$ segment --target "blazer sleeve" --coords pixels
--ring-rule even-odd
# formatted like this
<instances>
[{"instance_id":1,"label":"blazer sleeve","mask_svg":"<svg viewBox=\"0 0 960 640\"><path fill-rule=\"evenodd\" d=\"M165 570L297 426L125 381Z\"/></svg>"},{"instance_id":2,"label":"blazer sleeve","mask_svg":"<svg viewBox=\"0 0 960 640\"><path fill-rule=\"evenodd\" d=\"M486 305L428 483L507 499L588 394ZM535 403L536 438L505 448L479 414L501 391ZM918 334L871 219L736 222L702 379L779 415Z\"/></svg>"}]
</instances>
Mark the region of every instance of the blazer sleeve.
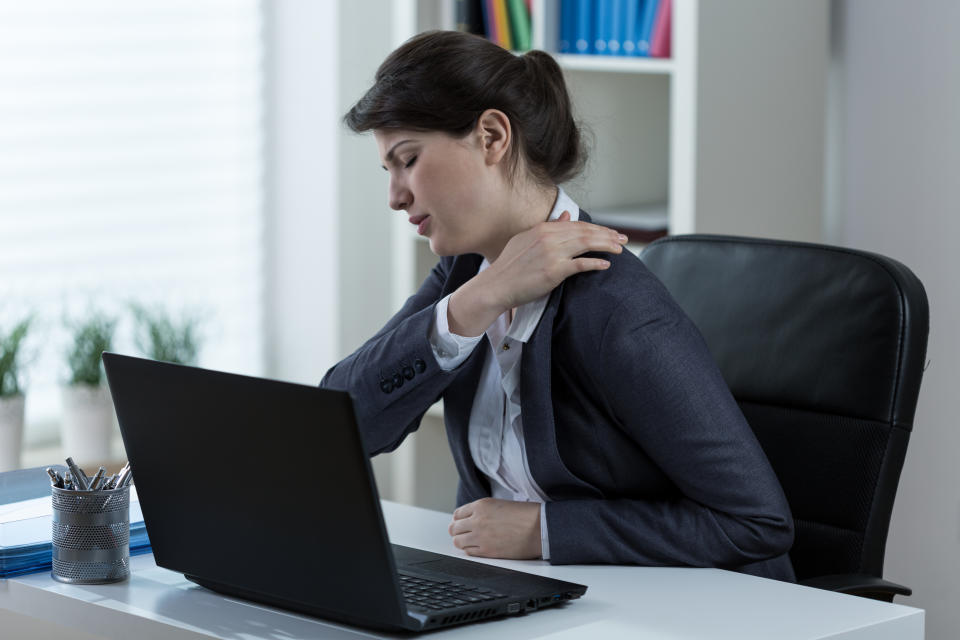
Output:
<instances>
[{"instance_id":1,"label":"blazer sleeve","mask_svg":"<svg viewBox=\"0 0 960 640\"><path fill-rule=\"evenodd\" d=\"M369 456L394 450L408 434L417 429L426 410L441 397L444 390L455 378L458 370L444 371L438 364L428 341L436 304L440 298L453 260L444 258L436 265L419 289L387 323L384 327L354 352L327 371L320 383L321 387L345 391L352 395L356 419Z\"/></svg>"},{"instance_id":2,"label":"blazer sleeve","mask_svg":"<svg viewBox=\"0 0 960 640\"><path fill-rule=\"evenodd\" d=\"M586 374L593 376L618 428L625 429L679 489L678 498L650 501L620 496L614 499L579 499L547 503L546 510L550 536L551 563L624 563L733 568L782 555L793 545L793 522L783 491L759 443L732 396L699 331L671 300L661 303L666 312L649 313L649 302L631 296L610 315L598 347L598 357L586 358Z\"/></svg>"}]
</instances>

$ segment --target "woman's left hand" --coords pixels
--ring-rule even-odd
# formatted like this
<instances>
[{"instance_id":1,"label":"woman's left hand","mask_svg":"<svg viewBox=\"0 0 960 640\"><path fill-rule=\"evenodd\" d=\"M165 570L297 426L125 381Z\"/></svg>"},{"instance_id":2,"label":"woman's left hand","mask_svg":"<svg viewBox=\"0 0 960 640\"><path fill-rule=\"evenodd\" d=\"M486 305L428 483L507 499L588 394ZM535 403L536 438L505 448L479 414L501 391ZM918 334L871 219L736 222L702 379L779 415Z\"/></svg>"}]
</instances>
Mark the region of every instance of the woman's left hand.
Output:
<instances>
[{"instance_id":1,"label":"woman's left hand","mask_svg":"<svg viewBox=\"0 0 960 640\"><path fill-rule=\"evenodd\" d=\"M512 559L533 559L541 557L540 503L534 502L518 502L489 498L484 498L460 507L453 513L453 520L448 529L455 546L472 556Z\"/></svg>"}]
</instances>

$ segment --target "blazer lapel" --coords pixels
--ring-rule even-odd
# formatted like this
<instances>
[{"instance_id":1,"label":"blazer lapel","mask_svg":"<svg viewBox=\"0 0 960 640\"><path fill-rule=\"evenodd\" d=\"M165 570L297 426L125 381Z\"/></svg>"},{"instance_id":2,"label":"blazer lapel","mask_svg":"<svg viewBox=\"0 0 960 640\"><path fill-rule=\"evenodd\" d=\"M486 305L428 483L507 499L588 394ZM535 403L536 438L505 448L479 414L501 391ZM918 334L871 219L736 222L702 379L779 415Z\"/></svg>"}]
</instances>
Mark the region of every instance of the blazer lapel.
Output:
<instances>
[{"instance_id":1,"label":"blazer lapel","mask_svg":"<svg viewBox=\"0 0 960 640\"><path fill-rule=\"evenodd\" d=\"M598 489L571 473L561 459L557 445L557 432L553 409L551 356L553 328L563 291L563 282L552 293L539 323L531 338L523 348L521 381L523 434L530 471L539 486L551 500L591 497L603 497Z\"/></svg>"},{"instance_id":2,"label":"blazer lapel","mask_svg":"<svg viewBox=\"0 0 960 640\"><path fill-rule=\"evenodd\" d=\"M485 343L481 342L460 368L455 382L450 385L444 393L444 421L449 444L456 466L459 471L462 492L472 500L491 495L489 483L483 478L473 462L469 448L468 433L469 418L486 355L488 350ZM459 257L454 261L450 274L443 289L442 297L453 292L469 279L476 275L482 261L482 256L472 254Z\"/></svg>"}]
</instances>

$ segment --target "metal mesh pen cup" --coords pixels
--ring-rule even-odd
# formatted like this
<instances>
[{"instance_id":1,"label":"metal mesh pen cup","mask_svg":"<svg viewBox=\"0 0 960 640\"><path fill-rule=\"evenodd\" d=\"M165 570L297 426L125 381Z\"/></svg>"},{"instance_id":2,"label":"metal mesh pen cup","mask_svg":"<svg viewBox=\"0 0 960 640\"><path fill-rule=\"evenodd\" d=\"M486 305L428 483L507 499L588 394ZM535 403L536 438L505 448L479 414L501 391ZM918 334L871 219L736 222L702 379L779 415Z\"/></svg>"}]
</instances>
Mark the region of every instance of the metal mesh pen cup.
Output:
<instances>
[{"instance_id":1,"label":"metal mesh pen cup","mask_svg":"<svg viewBox=\"0 0 960 640\"><path fill-rule=\"evenodd\" d=\"M79 584L102 584L126 580L129 575L129 486L120 489L104 491L75 491L52 487L53 520L52 525L52 577L58 581Z\"/></svg>"}]
</instances>

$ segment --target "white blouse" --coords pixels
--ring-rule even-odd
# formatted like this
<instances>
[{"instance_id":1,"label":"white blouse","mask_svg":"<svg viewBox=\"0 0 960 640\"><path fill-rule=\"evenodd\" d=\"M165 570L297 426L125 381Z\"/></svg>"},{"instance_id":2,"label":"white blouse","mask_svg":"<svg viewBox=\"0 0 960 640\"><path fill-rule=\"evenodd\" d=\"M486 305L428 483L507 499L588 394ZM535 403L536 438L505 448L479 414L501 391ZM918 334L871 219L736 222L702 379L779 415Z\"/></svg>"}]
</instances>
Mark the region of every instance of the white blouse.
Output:
<instances>
[{"instance_id":1,"label":"white blouse","mask_svg":"<svg viewBox=\"0 0 960 640\"><path fill-rule=\"evenodd\" d=\"M508 311L497 318L482 336L465 337L450 333L447 319L448 295L437 304L430 340L436 360L442 369L449 371L462 364L483 339L492 356L485 359L469 420L468 440L473 462L489 478L493 498L541 503L541 542L543 559L549 559L548 536L544 504L548 499L533 478L529 468L523 431L521 397L521 367L523 346L528 341L539 322L549 298L549 294L516 308L512 322ZM579 206L559 187L558 196L548 219L555 220L565 211L570 211L571 220L579 220ZM478 273L490 266L484 258Z\"/></svg>"}]
</instances>

